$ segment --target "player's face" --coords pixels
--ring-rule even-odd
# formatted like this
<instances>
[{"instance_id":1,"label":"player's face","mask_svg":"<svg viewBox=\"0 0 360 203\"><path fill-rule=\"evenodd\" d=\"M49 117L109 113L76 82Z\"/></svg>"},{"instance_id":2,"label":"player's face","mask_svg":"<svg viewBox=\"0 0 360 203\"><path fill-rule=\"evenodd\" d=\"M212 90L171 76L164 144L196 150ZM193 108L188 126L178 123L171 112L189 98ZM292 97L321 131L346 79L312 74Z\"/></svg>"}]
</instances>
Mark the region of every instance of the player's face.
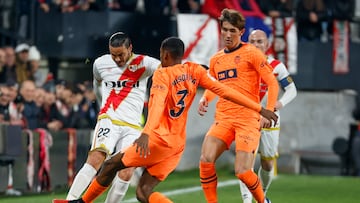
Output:
<instances>
[{"instance_id":1,"label":"player's face","mask_svg":"<svg viewBox=\"0 0 360 203\"><path fill-rule=\"evenodd\" d=\"M124 66L131 56L132 52L132 48L131 44L129 48L128 48L124 46L116 47L109 46L110 53L112 58L119 67L120 67Z\"/></svg>"},{"instance_id":2,"label":"player's face","mask_svg":"<svg viewBox=\"0 0 360 203\"><path fill-rule=\"evenodd\" d=\"M262 51L264 54L267 51L268 47L268 41L266 37L263 33L256 32L249 34L249 43L252 44Z\"/></svg>"},{"instance_id":3,"label":"player's face","mask_svg":"<svg viewBox=\"0 0 360 203\"><path fill-rule=\"evenodd\" d=\"M241 37L244 31L244 29L242 30L240 30L236 27L229 23L229 22L226 21L222 23L221 30L221 35L223 39L224 43L226 49L230 50L236 47L240 44L241 40Z\"/></svg>"}]
</instances>

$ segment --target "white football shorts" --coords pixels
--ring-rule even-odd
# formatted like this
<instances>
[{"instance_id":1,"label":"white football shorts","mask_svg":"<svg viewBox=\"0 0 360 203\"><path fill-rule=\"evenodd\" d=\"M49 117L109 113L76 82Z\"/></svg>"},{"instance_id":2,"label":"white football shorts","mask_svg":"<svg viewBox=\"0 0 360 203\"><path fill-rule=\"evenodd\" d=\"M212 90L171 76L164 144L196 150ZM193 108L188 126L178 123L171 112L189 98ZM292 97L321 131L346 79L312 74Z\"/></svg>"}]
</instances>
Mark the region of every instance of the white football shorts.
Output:
<instances>
[{"instance_id":1,"label":"white football shorts","mask_svg":"<svg viewBox=\"0 0 360 203\"><path fill-rule=\"evenodd\" d=\"M98 150L103 151L109 155L113 154L114 152L118 152L124 149L133 144L134 141L139 137L141 133L140 129L136 129L132 127L125 125L118 125L116 124L108 118L104 118L97 121L92 142L91 150L89 151Z\"/></svg>"}]
</instances>

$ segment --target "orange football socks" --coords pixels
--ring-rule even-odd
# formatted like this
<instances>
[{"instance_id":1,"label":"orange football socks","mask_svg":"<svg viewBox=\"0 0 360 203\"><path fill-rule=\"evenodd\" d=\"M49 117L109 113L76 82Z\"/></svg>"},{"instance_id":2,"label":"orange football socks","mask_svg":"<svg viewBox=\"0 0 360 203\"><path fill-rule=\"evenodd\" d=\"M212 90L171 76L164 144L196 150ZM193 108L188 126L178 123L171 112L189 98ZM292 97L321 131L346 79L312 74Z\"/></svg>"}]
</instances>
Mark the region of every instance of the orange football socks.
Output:
<instances>
[{"instance_id":1,"label":"orange football socks","mask_svg":"<svg viewBox=\"0 0 360 203\"><path fill-rule=\"evenodd\" d=\"M203 191L206 199L208 203L217 203L217 176L216 172L215 165L214 163L210 163L200 162L200 180Z\"/></svg>"},{"instance_id":2,"label":"orange football socks","mask_svg":"<svg viewBox=\"0 0 360 203\"><path fill-rule=\"evenodd\" d=\"M153 192L149 197L149 203L173 203L172 201L162 194L158 192Z\"/></svg>"},{"instance_id":3,"label":"orange football socks","mask_svg":"<svg viewBox=\"0 0 360 203\"><path fill-rule=\"evenodd\" d=\"M262 203L264 202L265 198L263 190L261 184L260 180L256 174L251 170L249 170L241 174L236 174L236 175L248 188L257 202Z\"/></svg>"},{"instance_id":4,"label":"orange football socks","mask_svg":"<svg viewBox=\"0 0 360 203\"><path fill-rule=\"evenodd\" d=\"M89 186L85 193L82 197L83 201L86 203L90 203L103 193L107 188L107 186L103 186L98 183L97 179L94 179Z\"/></svg>"}]
</instances>

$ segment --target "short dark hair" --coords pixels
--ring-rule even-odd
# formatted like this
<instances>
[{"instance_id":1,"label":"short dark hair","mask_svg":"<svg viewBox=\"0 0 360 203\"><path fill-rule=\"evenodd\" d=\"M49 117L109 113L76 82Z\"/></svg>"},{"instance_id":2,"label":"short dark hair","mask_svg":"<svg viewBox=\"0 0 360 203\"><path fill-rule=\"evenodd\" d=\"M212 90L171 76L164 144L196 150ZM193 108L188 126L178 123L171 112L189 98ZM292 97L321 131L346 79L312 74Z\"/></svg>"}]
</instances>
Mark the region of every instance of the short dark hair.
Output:
<instances>
[{"instance_id":1,"label":"short dark hair","mask_svg":"<svg viewBox=\"0 0 360 203\"><path fill-rule=\"evenodd\" d=\"M174 37L171 37L164 39L161 45L161 49L168 51L173 58L176 59L182 59L184 55L184 52L185 46L183 42L180 38Z\"/></svg>"},{"instance_id":2,"label":"short dark hair","mask_svg":"<svg viewBox=\"0 0 360 203\"><path fill-rule=\"evenodd\" d=\"M241 13L236 10L232 9L228 9L226 8L222 10L221 15L218 19L220 23L221 27L223 23L224 22L228 22L235 27L236 27L240 30L242 30L244 28L245 28L246 19L245 18Z\"/></svg>"},{"instance_id":3,"label":"short dark hair","mask_svg":"<svg viewBox=\"0 0 360 203\"><path fill-rule=\"evenodd\" d=\"M125 46L126 48L130 47L131 43L131 40L128 35L122 32L117 32L113 34L112 34L110 38L109 39L109 45L113 47L118 47Z\"/></svg>"}]
</instances>

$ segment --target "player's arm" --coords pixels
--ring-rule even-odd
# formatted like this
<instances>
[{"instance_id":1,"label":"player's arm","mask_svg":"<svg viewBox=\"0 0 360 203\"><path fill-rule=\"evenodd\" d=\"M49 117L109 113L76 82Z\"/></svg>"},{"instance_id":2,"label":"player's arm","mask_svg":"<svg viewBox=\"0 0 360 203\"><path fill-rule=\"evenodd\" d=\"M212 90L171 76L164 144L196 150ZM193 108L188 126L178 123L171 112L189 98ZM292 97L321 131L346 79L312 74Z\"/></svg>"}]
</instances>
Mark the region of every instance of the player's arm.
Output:
<instances>
[{"instance_id":1,"label":"player's arm","mask_svg":"<svg viewBox=\"0 0 360 203\"><path fill-rule=\"evenodd\" d=\"M279 82L280 85L285 92L284 93L278 101L278 104L276 105L276 109L279 109L283 107L289 103L296 97L297 93L297 89L295 84L292 78L283 63L281 63L277 66L276 66L275 70L278 74L277 78Z\"/></svg>"},{"instance_id":2,"label":"player's arm","mask_svg":"<svg viewBox=\"0 0 360 203\"><path fill-rule=\"evenodd\" d=\"M207 89L206 89L203 94L200 100L199 99L198 113L202 116L206 114L208 105L217 95L216 94ZM207 75L208 73L210 77L212 77L211 75L212 71L209 70L209 68L205 68L207 71ZM204 65L202 65L200 66L204 67Z\"/></svg>"},{"instance_id":3,"label":"player's arm","mask_svg":"<svg viewBox=\"0 0 360 203\"><path fill-rule=\"evenodd\" d=\"M272 68L270 66L267 62L265 57L262 53L262 52L256 49L255 51L254 49L254 54L252 55L254 68L259 72L260 76L265 82L268 86L268 98L266 106L266 109L273 111L275 110L275 106L277 101L279 88L278 82L272 72Z\"/></svg>"},{"instance_id":4,"label":"player's arm","mask_svg":"<svg viewBox=\"0 0 360 203\"><path fill-rule=\"evenodd\" d=\"M99 72L98 71L96 64L96 60L93 65L93 90L96 96L96 98L98 102L99 106L100 105L102 104L102 100L101 85L102 80Z\"/></svg>"}]
</instances>

